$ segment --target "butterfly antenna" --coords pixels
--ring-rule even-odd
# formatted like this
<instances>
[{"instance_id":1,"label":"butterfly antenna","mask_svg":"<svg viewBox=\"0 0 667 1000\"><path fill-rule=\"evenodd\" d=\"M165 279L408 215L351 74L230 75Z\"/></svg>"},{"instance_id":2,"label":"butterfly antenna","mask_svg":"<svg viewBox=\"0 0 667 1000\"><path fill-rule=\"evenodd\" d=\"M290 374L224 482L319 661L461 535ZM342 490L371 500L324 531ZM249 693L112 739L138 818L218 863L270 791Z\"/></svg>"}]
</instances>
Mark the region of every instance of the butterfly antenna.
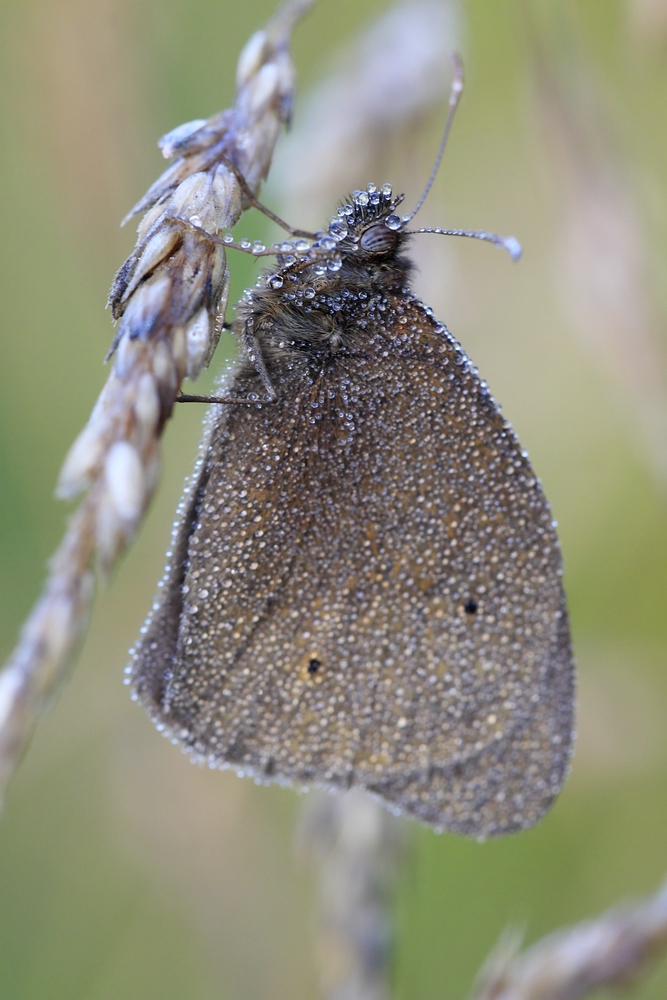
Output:
<instances>
[{"instance_id":1,"label":"butterfly antenna","mask_svg":"<svg viewBox=\"0 0 667 1000\"><path fill-rule=\"evenodd\" d=\"M440 235L463 237L476 239L488 242L500 248L507 250L514 261L518 261L522 255L521 245L515 237L511 236L506 237L496 233L490 233L483 231L475 231L429 227L425 227L415 230L402 230L405 235L425 233L434 233Z\"/></svg>"},{"instance_id":2,"label":"butterfly antenna","mask_svg":"<svg viewBox=\"0 0 667 1000\"><path fill-rule=\"evenodd\" d=\"M442 160L448 140L455 114L464 86L464 73L462 59L458 53L452 53L452 60L454 72L449 99L449 111L443 136L433 169L423 192L415 208L404 221L408 222L417 214L425 200L433 184Z\"/></svg>"}]
</instances>

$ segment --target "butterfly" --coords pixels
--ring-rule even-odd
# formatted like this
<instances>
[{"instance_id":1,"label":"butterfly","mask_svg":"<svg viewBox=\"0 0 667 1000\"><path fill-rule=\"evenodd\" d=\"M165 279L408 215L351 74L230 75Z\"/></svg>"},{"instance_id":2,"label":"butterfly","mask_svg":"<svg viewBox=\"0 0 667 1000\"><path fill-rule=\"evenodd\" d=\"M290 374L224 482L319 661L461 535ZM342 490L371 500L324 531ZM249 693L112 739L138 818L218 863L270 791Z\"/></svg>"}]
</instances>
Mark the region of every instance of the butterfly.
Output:
<instances>
[{"instance_id":1,"label":"butterfly","mask_svg":"<svg viewBox=\"0 0 667 1000\"><path fill-rule=\"evenodd\" d=\"M345 788L360 785L392 807L441 829L483 838L534 825L554 801L567 772L572 740L574 676L559 546L547 499L515 435L460 345L410 289L409 219L396 214L401 200L388 187L371 185L343 202L327 231L310 245L298 240L282 245L276 264L241 301L233 327L245 348L220 390L226 405L212 406L197 467L185 493L158 602L131 657L131 685L159 727L199 759L268 781Z\"/></svg>"}]
</instances>

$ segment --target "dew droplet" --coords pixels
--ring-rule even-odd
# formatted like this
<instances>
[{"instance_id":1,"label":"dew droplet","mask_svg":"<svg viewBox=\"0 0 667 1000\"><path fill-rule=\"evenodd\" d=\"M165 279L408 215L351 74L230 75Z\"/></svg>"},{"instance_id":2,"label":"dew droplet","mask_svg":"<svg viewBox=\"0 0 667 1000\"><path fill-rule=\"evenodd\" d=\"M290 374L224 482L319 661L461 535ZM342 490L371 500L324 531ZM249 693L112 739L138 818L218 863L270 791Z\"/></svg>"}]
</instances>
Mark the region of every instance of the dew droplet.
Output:
<instances>
[{"instance_id":1,"label":"dew droplet","mask_svg":"<svg viewBox=\"0 0 667 1000\"><path fill-rule=\"evenodd\" d=\"M517 239L511 236L504 238L504 244L514 261L518 261L522 255L522 248Z\"/></svg>"},{"instance_id":2,"label":"dew droplet","mask_svg":"<svg viewBox=\"0 0 667 1000\"><path fill-rule=\"evenodd\" d=\"M251 243L249 239L247 238L242 238L239 242L239 246L244 249L248 249L251 247Z\"/></svg>"},{"instance_id":3,"label":"dew droplet","mask_svg":"<svg viewBox=\"0 0 667 1000\"><path fill-rule=\"evenodd\" d=\"M397 215L393 214L388 216L385 220L385 226L391 230L399 230L402 224L400 219Z\"/></svg>"},{"instance_id":4,"label":"dew droplet","mask_svg":"<svg viewBox=\"0 0 667 1000\"><path fill-rule=\"evenodd\" d=\"M342 220L335 218L330 222L329 231L330 236L337 241L343 240L348 234L348 227Z\"/></svg>"},{"instance_id":5,"label":"dew droplet","mask_svg":"<svg viewBox=\"0 0 667 1000\"><path fill-rule=\"evenodd\" d=\"M266 248L264 244L260 240L255 240L252 244L252 248L253 252L259 254L264 252Z\"/></svg>"},{"instance_id":6,"label":"dew droplet","mask_svg":"<svg viewBox=\"0 0 667 1000\"><path fill-rule=\"evenodd\" d=\"M359 206L364 206L368 205L369 199L367 192L359 190L355 190L353 193L353 199L355 204Z\"/></svg>"},{"instance_id":7,"label":"dew droplet","mask_svg":"<svg viewBox=\"0 0 667 1000\"><path fill-rule=\"evenodd\" d=\"M275 289L280 289L283 285L283 278L278 274L272 274L267 279L267 283L270 288Z\"/></svg>"}]
</instances>

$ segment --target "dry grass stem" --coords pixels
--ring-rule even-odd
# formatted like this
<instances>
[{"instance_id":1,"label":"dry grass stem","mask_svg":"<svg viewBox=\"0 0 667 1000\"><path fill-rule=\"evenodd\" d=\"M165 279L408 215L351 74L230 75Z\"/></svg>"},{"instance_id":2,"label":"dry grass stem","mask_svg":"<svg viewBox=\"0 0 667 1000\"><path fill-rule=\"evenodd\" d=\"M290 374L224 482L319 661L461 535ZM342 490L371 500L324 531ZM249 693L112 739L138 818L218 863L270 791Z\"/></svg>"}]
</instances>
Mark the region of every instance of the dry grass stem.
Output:
<instances>
[{"instance_id":1,"label":"dry grass stem","mask_svg":"<svg viewBox=\"0 0 667 1000\"><path fill-rule=\"evenodd\" d=\"M586 921L572 928L555 932L537 943L522 954L517 955L519 942L516 936L502 941L495 953L491 955L473 994L473 1000L577 1000L603 987L624 987L635 981L645 971L650 959L667 946L667 883L655 894L637 905L614 908L595 920Z\"/></svg>"},{"instance_id":2,"label":"dry grass stem","mask_svg":"<svg viewBox=\"0 0 667 1000\"><path fill-rule=\"evenodd\" d=\"M331 200L371 181L379 184L390 180L395 189L403 191L401 175L407 174L415 187L414 196L419 194L433 161L415 170L414 151L415 139L429 112L435 108L444 115L451 79L451 53L460 49L463 17L456 0L412 0L395 4L373 21L363 33L339 53L334 70L314 89L301 108L298 125L282 145L272 171L272 181L281 191L284 215L318 227L331 207Z\"/></svg>"},{"instance_id":3,"label":"dry grass stem","mask_svg":"<svg viewBox=\"0 0 667 1000\"><path fill-rule=\"evenodd\" d=\"M138 244L115 278L109 301L119 327L112 347L113 369L87 424L67 456L59 480L58 495L67 500L87 490L86 499L70 521L66 535L51 562L50 574L42 595L23 628L20 641L0 677L0 788L5 786L29 740L36 719L57 686L84 631L93 588L95 556L105 575L134 538L160 476L160 439L184 377L194 379L209 362L223 327L229 288L229 272L224 247L206 238L234 225L249 202L230 163L245 177L249 189L256 194L267 175L276 141L292 110L295 78L287 47L293 26L315 0L288 0L264 29L252 36L240 56L237 72L237 93L234 107L208 119L187 123L165 136L160 143L164 155L175 160L130 213L146 212L138 228Z\"/></svg>"},{"instance_id":4,"label":"dry grass stem","mask_svg":"<svg viewBox=\"0 0 667 1000\"><path fill-rule=\"evenodd\" d=\"M576 47L576 25L563 33L562 52L536 21L529 21L540 111L551 168L556 173L562 200L559 210L561 238L553 275L566 319L597 365L615 387L614 397L625 403L639 443L661 488L667 485L667 364L652 283L647 228L633 175L634 168L617 133L604 84L581 57Z\"/></svg>"},{"instance_id":5,"label":"dry grass stem","mask_svg":"<svg viewBox=\"0 0 667 1000\"><path fill-rule=\"evenodd\" d=\"M403 841L403 824L362 790L357 789L341 794L311 793L306 800L299 835L301 850L319 863L320 915L318 930L318 963L322 997L326 1000L388 1000L393 931L389 908L389 903Z\"/></svg>"}]
</instances>

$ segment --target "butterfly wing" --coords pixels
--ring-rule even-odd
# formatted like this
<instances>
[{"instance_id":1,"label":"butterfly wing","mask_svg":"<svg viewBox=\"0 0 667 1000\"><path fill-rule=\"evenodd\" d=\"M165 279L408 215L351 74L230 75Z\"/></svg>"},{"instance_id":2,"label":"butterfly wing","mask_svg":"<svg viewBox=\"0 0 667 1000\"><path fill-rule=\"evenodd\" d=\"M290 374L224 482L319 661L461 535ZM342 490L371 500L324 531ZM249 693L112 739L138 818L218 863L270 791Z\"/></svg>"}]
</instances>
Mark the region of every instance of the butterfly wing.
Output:
<instances>
[{"instance_id":1,"label":"butterfly wing","mask_svg":"<svg viewBox=\"0 0 667 1000\"><path fill-rule=\"evenodd\" d=\"M162 726L215 766L229 765L267 779L366 787L396 807L439 827L481 837L532 825L550 805L563 782L571 745L573 674L559 550L547 501L514 435L459 346L417 301L397 303L390 325L375 324L374 335L349 334L345 347L314 368L307 357L275 356L269 366L280 399L265 407L236 405L216 409L199 472L185 506L160 602L134 655L135 690ZM249 391L257 377L245 368L236 378L233 393Z\"/></svg>"}]
</instances>

